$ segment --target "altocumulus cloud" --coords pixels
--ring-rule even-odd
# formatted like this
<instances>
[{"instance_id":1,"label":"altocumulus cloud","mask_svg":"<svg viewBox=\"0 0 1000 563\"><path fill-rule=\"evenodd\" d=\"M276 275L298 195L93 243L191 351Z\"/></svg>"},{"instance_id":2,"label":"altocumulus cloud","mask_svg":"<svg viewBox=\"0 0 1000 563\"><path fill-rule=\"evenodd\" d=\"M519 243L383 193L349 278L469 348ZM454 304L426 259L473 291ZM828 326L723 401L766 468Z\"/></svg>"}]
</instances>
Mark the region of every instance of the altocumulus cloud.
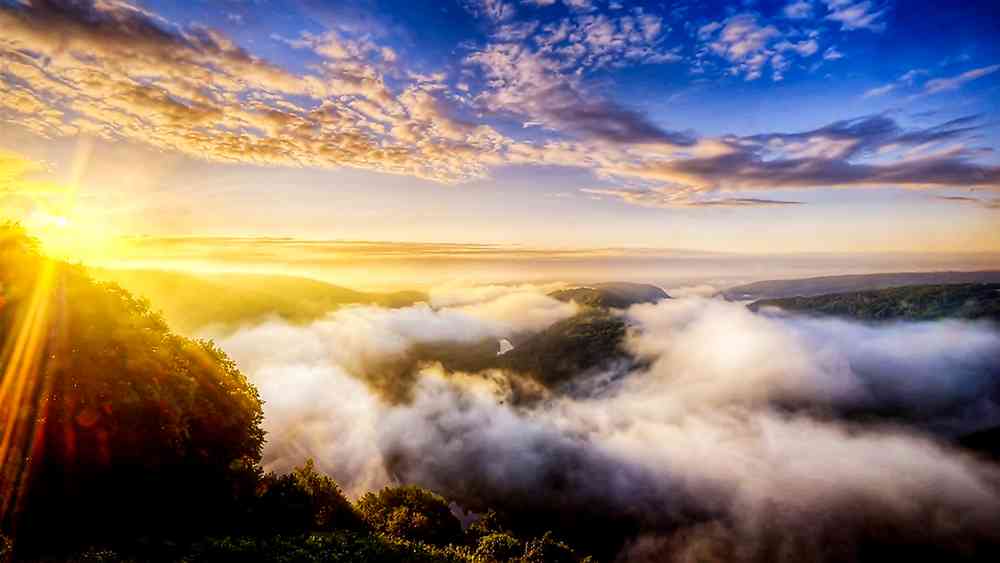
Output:
<instances>
[{"instance_id":1,"label":"altocumulus cloud","mask_svg":"<svg viewBox=\"0 0 1000 563\"><path fill-rule=\"evenodd\" d=\"M981 116L966 116L926 128L908 129L883 114L831 123L817 129L796 133L779 133L701 140L688 157L670 158L636 164L625 163L622 168L609 167L609 173L664 183L663 187L650 191L638 190L610 192L628 202L641 205L690 204L719 191L764 190L771 188L853 187L899 186L915 189L956 186L1000 187L1000 168L977 162L983 151L969 144L969 139L981 126Z\"/></svg>"},{"instance_id":2,"label":"altocumulus cloud","mask_svg":"<svg viewBox=\"0 0 1000 563\"><path fill-rule=\"evenodd\" d=\"M0 101L7 118L44 135L94 134L138 141L208 159L286 165L351 166L450 181L480 175L502 137L487 126L471 126L454 119L435 91L415 83L391 91L386 84L384 71L396 61L395 53L366 41L329 34L322 37L305 36L290 43L297 48L312 48L320 59L313 74L296 75L251 55L219 31L199 26L179 27L156 14L124 3L45 1L0 4L0 57L5 85Z\"/></svg>"},{"instance_id":3,"label":"altocumulus cloud","mask_svg":"<svg viewBox=\"0 0 1000 563\"><path fill-rule=\"evenodd\" d=\"M595 90L589 80L596 71L618 66L670 64L683 57L668 41L669 21L637 8L604 13L574 7L566 16L544 23L506 16L541 8L498 2L474 3L490 27L485 44L467 46L458 83L445 72L411 72L402 56L368 36L335 29L271 39L313 58L304 72L294 72L256 56L221 31L198 25L179 25L154 12L122 2L43 0L0 3L0 118L46 136L94 135L143 143L205 159L285 166L350 167L419 177L450 183L482 177L501 164L582 167L605 179L649 188L653 191L613 188L607 194L637 205L705 207L791 204L787 198L721 192L783 188L898 186L920 188L967 186L997 188L1000 168L980 162L985 150L975 144L983 120L970 116L928 128L911 129L884 115L860 117L800 132L708 138L669 128ZM748 77L768 67L778 76L795 60L818 57L824 46L815 34L792 36L781 22L765 21L753 14L737 14L694 30L705 51L727 61ZM884 19L884 11L871 2L827 2L828 16L849 29L875 29ZM942 92L996 71L995 66L978 68L953 78L928 81L925 88ZM541 126L543 139L517 139L493 126L506 120Z\"/></svg>"}]
</instances>

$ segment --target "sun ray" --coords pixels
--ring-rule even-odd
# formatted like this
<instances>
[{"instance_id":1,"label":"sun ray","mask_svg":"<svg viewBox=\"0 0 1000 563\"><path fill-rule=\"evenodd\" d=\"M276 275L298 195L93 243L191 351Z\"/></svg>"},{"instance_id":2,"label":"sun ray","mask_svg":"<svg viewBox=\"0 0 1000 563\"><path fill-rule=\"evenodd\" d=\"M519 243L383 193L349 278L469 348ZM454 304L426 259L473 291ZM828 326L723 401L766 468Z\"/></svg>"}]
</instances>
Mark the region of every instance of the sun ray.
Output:
<instances>
[{"instance_id":1,"label":"sun ray","mask_svg":"<svg viewBox=\"0 0 1000 563\"><path fill-rule=\"evenodd\" d=\"M4 346L3 377L0 383L0 469L0 522L6 521L12 507L16 506L20 491L24 485L35 439L35 426L44 422L39 411L40 405L33 403L39 395L41 369L50 324L50 310L56 270L56 262L46 259L38 271L24 316L17 320L8 335Z\"/></svg>"}]
</instances>

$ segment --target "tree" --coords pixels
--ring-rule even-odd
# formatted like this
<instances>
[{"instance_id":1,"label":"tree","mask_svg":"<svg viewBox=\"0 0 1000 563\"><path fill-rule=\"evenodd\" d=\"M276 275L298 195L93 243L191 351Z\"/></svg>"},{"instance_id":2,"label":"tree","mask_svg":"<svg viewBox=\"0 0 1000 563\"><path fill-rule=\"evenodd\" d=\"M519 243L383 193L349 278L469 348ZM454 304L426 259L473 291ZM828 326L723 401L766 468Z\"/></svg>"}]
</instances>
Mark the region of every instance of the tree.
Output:
<instances>
[{"instance_id":1,"label":"tree","mask_svg":"<svg viewBox=\"0 0 1000 563\"><path fill-rule=\"evenodd\" d=\"M248 527L264 533L299 533L313 531L327 531L337 529L358 529L363 527L363 521L351 503L344 495L333 479L318 472L312 458L303 465L284 475L269 473L262 478L258 487L258 497L252 507L252 514L248 521Z\"/></svg>"},{"instance_id":2,"label":"tree","mask_svg":"<svg viewBox=\"0 0 1000 563\"><path fill-rule=\"evenodd\" d=\"M524 554L522 558L522 563L572 563L578 561L578 558L572 549L566 544L554 538L550 532L546 532L542 537L531 540L526 544Z\"/></svg>"},{"instance_id":3,"label":"tree","mask_svg":"<svg viewBox=\"0 0 1000 563\"><path fill-rule=\"evenodd\" d=\"M480 538L475 553L476 559L484 561L506 561L517 558L524 552L524 545L515 537L506 533L492 533Z\"/></svg>"},{"instance_id":4,"label":"tree","mask_svg":"<svg viewBox=\"0 0 1000 563\"><path fill-rule=\"evenodd\" d=\"M357 501L357 507L363 519L378 531L410 540L439 545L460 542L462 535L461 523L451 512L446 500L440 496L417 486L384 487L379 492L369 492Z\"/></svg>"},{"instance_id":5,"label":"tree","mask_svg":"<svg viewBox=\"0 0 1000 563\"><path fill-rule=\"evenodd\" d=\"M11 421L0 429L4 442L0 491L5 509L0 530L13 531L17 547L42 545L51 550L54 530L60 542L95 542L142 533L209 529L225 525L239 496L254 493L264 438L261 401L257 392L231 360L213 343L188 339L172 333L148 304L115 285L94 282L81 267L47 259L18 226L9 224L0 228L0 331L4 344L0 421Z\"/></svg>"}]
</instances>

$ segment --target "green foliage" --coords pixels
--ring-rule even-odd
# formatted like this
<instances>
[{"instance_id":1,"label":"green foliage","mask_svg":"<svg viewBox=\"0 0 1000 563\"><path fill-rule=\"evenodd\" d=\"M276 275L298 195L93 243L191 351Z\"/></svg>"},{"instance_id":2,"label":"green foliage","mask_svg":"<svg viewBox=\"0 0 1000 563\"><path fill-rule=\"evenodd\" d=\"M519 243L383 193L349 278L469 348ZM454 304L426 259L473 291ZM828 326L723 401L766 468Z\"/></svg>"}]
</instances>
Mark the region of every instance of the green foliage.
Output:
<instances>
[{"instance_id":1,"label":"green foliage","mask_svg":"<svg viewBox=\"0 0 1000 563\"><path fill-rule=\"evenodd\" d=\"M498 532L489 534L480 538L475 553L477 560L493 562L494 561L507 561L520 557L524 552L524 546L521 541L512 535Z\"/></svg>"},{"instance_id":2,"label":"green foliage","mask_svg":"<svg viewBox=\"0 0 1000 563\"><path fill-rule=\"evenodd\" d=\"M309 496L313 518L312 527L317 530L327 530L337 528L355 527L361 520L350 502L343 494L339 487L331 478L316 471L313 460L309 459L304 465L295 469L293 475L297 483Z\"/></svg>"},{"instance_id":3,"label":"green foliage","mask_svg":"<svg viewBox=\"0 0 1000 563\"><path fill-rule=\"evenodd\" d=\"M513 535L509 528L497 512L491 509L482 514L468 526L465 532L471 544L477 544L481 538L493 534L502 534Z\"/></svg>"},{"instance_id":4,"label":"green foliage","mask_svg":"<svg viewBox=\"0 0 1000 563\"><path fill-rule=\"evenodd\" d=\"M626 325L621 317L603 308L588 307L572 317L557 322L538 333L512 337L516 348L501 356L496 356L497 340L487 339L474 343L440 342L418 344L411 349L409 354L395 365L380 365L381 374L390 374L385 383L376 380L377 388L392 400L405 398L413 381L412 372L422 360L439 362L448 370L455 371L476 372L489 369L507 369L527 376L546 387L556 387L589 370L601 367L611 362L628 359L621 345L626 333ZM535 399L532 388L515 388L515 401Z\"/></svg>"},{"instance_id":5,"label":"green foliage","mask_svg":"<svg viewBox=\"0 0 1000 563\"><path fill-rule=\"evenodd\" d=\"M572 563L578 561L579 559L571 548L566 544L555 539L550 532L546 532L542 537L534 539L527 543L521 562L526 563Z\"/></svg>"},{"instance_id":6,"label":"green foliage","mask_svg":"<svg viewBox=\"0 0 1000 563\"><path fill-rule=\"evenodd\" d=\"M261 400L256 390L223 352L211 342L190 340L172 333L145 300L137 299L116 285L94 282L82 268L58 262L48 264L20 229L10 226L0 235L1 333L6 344L27 329L24 310L35 286L49 289L41 295L49 303L40 328L46 336L39 344L39 363L24 383L27 402L17 406L21 417L36 421L33 440L15 445L22 461L31 460L31 473L18 500L18 546L51 543L50 530L59 529L66 544L77 538L89 541L111 536L126 536L139 527L204 527L223 520L238 496L253 491L255 466L259 462L264 440ZM51 286L44 283L43 268L52 268Z\"/></svg>"},{"instance_id":7,"label":"green foliage","mask_svg":"<svg viewBox=\"0 0 1000 563\"><path fill-rule=\"evenodd\" d=\"M360 516L335 482L327 476L320 474L315 468L314 462L310 459L304 465L294 469L291 473L280 475L269 473L262 477L257 488L257 498L251 507L252 513L248 527L263 533L300 533L304 531L323 531L337 529L357 529L363 526Z\"/></svg>"},{"instance_id":8,"label":"green foliage","mask_svg":"<svg viewBox=\"0 0 1000 563\"><path fill-rule=\"evenodd\" d=\"M566 382L574 376L610 361L625 358L620 346L626 332L625 323L621 318L603 309L587 309L572 317L558 322L517 346L514 350L500 357L500 365L519 372L530 374L542 383L551 386Z\"/></svg>"},{"instance_id":9,"label":"green foliage","mask_svg":"<svg viewBox=\"0 0 1000 563\"><path fill-rule=\"evenodd\" d=\"M1000 283L1000 271L945 271L939 272L882 273L876 274L861 274L826 276L810 278L760 281L729 288L722 293L727 299L739 301L786 298L798 296L807 297L846 293L865 292L884 289L931 285Z\"/></svg>"},{"instance_id":10,"label":"green foliage","mask_svg":"<svg viewBox=\"0 0 1000 563\"><path fill-rule=\"evenodd\" d=\"M1000 283L974 284L928 285L899 287L878 290L804 297L760 300L748 306L755 311L765 307L776 307L787 311L836 316L868 321L906 320L910 321L954 318L1000 322Z\"/></svg>"},{"instance_id":11,"label":"green foliage","mask_svg":"<svg viewBox=\"0 0 1000 563\"><path fill-rule=\"evenodd\" d=\"M648 303L653 303L670 297L660 288L654 285L621 282L596 284L589 287L568 288L556 291L549 295L563 301L574 301L581 305L599 308L610 308L625 309L635 304Z\"/></svg>"},{"instance_id":12,"label":"green foliage","mask_svg":"<svg viewBox=\"0 0 1000 563\"><path fill-rule=\"evenodd\" d=\"M442 497L422 488L414 486L385 487L377 492L370 492L359 499L356 505L364 520L376 530L389 535L436 545L460 542L462 535L461 523L451 512L446 500Z\"/></svg>"},{"instance_id":13,"label":"green foliage","mask_svg":"<svg viewBox=\"0 0 1000 563\"><path fill-rule=\"evenodd\" d=\"M193 563L215 563L272 562L333 563L346 562L369 563L456 563L470 561L469 554L460 548L451 546L439 547L413 542L390 536L353 531L339 531L330 533L293 536L244 537L229 537L205 540L194 546L190 553L184 557L183 561Z\"/></svg>"}]
</instances>

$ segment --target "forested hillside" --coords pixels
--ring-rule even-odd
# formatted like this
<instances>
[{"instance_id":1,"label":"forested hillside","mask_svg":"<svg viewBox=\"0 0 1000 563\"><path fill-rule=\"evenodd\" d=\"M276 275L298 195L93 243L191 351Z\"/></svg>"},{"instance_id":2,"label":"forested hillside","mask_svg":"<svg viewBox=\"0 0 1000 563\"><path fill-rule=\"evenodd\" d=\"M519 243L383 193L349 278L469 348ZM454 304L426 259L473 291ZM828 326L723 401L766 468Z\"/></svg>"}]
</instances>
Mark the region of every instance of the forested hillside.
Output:
<instances>
[{"instance_id":1,"label":"forested hillside","mask_svg":"<svg viewBox=\"0 0 1000 563\"><path fill-rule=\"evenodd\" d=\"M265 473L260 465L264 437L260 396L231 360L214 343L177 336L147 302L113 284L94 281L83 268L47 259L16 224L0 227L0 333L4 366L0 389L0 560L37 561L527 561L576 561L581 558L570 547L547 534L521 534L517 525L492 512L464 529L445 499L420 487L389 487L350 502L331 479L321 474L309 463L288 474Z\"/></svg>"},{"instance_id":2,"label":"forested hillside","mask_svg":"<svg viewBox=\"0 0 1000 563\"><path fill-rule=\"evenodd\" d=\"M920 285L869 291L831 294L818 296L760 300L748 305L754 311L770 307L776 307L786 311L822 315L829 315L867 321L914 320L935 320L945 318L1000 321L1000 283L987 284Z\"/></svg>"},{"instance_id":3,"label":"forested hillside","mask_svg":"<svg viewBox=\"0 0 1000 563\"><path fill-rule=\"evenodd\" d=\"M727 289L722 293L727 299L743 301L752 300L816 296L837 293L856 292L917 285L934 285L1000 283L1000 271L977 271L961 272L944 271L940 272L885 273L872 274L828 276L798 279L760 281Z\"/></svg>"},{"instance_id":4,"label":"forested hillside","mask_svg":"<svg viewBox=\"0 0 1000 563\"><path fill-rule=\"evenodd\" d=\"M564 301L574 301L579 304L593 307L625 309L632 305L643 303L654 303L660 300L669 298L668 294L660 288L655 285L621 282L595 284L591 286L567 288L555 291L550 294L554 298Z\"/></svg>"}]
</instances>

